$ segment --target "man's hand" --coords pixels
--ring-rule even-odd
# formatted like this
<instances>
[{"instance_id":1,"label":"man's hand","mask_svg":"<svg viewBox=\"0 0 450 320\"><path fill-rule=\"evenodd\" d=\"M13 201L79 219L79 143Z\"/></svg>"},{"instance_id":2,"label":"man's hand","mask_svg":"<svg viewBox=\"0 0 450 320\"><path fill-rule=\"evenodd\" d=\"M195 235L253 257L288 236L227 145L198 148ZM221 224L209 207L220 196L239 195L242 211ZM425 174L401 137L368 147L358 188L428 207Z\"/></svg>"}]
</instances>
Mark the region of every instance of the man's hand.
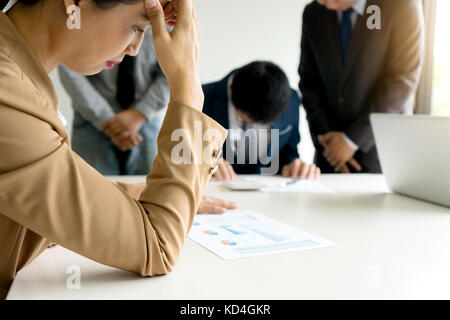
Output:
<instances>
[{"instance_id":1,"label":"man's hand","mask_svg":"<svg viewBox=\"0 0 450 320\"><path fill-rule=\"evenodd\" d=\"M144 115L138 111L134 109L131 109L120 112L114 117L105 122L101 128L104 133L111 139L113 143L119 147L122 151L126 151L140 144L143 138L138 132L142 126L146 119Z\"/></svg>"},{"instance_id":2,"label":"man's hand","mask_svg":"<svg viewBox=\"0 0 450 320\"><path fill-rule=\"evenodd\" d=\"M323 155L332 167L334 167L336 172L349 171L348 168L347 163L353 167L356 171L361 171L362 169L358 162L353 158L356 152L348 145L343 136L342 132L330 132L319 136L318 137L319 142L324 146L325 150L323 153Z\"/></svg>"},{"instance_id":3,"label":"man's hand","mask_svg":"<svg viewBox=\"0 0 450 320\"><path fill-rule=\"evenodd\" d=\"M282 169L282 177L290 177L296 179L298 178L303 179L317 180L320 175L320 169L314 164L309 165L298 158L296 158L289 164L285 165Z\"/></svg>"},{"instance_id":4,"label":"man's hand","mask_svg":"<svg viewBox=\"0 0 450 320\"><path fill-rule=\"evenodd\" d=\"M351 173L349 166L351 166L356 170L359 172L363 170L362 169L359 163L353 158L347 163L344 163L336 166L335 168L335 172L342 173Z\"/></svg>"},{"instance_id":5,"label":"man's hand","mask_svg":"<svg viewBox=\"0 0 450 320\"><path fill-rule=\"evenodd\" d=\"M233 209L237 208L236 203L226 201L211 197L205 196L204 195L201 202L197 212L198 214L207 213L223 214L227 209Z\"/></svg>"},{"instance_id":6,"label":"man's hand","mask_svg":"<svg viewBox=\"0 0 450 320\"><path fill-rule=\"evenodd\" d=\"M110 137L111 141L118 147L123 151L127 151L136 146L139 145L143 138L139 133L131 133L127 135L122 135Z\"/></svg>"},{"instance_id":7,"label":"man's hand","mask_svg":"<svg viewBox=\"0 0 450 320\"><path fill-rule=\"evenodd\" d=\"M142 113L135 109L130 109L122 111L116 114L116 116L110 119L103 124L101 128L103 132L109 136L109 137L113 137L121 135L126 136L132 133L138 132L146 120L146 117Z\"/></svg>"},{"instance_id":8,"label":"man's hand","mask_svg":"<svg viewBox=\"0 0 450 320\"><path fill-rule=\"evenodd\" d=\"M221 158L220 158L218 162L218 170L212 175L219 180L223 180L227 181L230 180L234 180L238 177L237 176L233 169L232 165L229 164L225 159Z\"/></svg>"}]
</instances>

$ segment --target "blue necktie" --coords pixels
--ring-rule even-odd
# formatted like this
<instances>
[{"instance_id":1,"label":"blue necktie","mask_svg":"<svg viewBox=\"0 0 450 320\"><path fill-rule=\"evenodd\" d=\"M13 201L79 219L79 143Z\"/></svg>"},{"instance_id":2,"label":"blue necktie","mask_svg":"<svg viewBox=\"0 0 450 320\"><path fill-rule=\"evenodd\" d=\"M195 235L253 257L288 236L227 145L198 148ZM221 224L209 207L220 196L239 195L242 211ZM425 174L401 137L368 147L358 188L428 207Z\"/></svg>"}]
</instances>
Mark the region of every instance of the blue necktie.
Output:
<instances>
[{"instance_id":1,"label":"blue necktie","mask_svg":"<svg viewBox=\"0 0 450 320\"><path fill-rule=\"evenodd\" d=\"M341 46L341 50L343 61L345 58L346 54L350 40L352 31L352 26L351 15L353 12L353 8L351 8L343 12L342 16L342 20L339 27Z\"/></svg>"}]
</instances>

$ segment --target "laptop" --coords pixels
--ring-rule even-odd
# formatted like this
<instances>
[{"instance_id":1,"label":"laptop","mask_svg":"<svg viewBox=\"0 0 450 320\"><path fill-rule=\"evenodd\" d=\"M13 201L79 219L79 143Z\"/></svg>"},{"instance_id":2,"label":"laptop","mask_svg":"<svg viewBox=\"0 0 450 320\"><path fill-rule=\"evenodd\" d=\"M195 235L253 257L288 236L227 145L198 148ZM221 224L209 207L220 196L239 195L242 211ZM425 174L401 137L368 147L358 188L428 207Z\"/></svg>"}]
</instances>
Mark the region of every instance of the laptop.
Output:
<instances>
[{"instance_id":1,"label":"laptop","mask_svg":"<svg viewBox=\"0 0 450 320\"><path fill-rule=\"evenodd\" d=\"M450 117L437 117L421 115L410 116L395 114L372 114L370 118L381 165L387 184L394 192L450 207Z\"/></svg>"}]
</instances>

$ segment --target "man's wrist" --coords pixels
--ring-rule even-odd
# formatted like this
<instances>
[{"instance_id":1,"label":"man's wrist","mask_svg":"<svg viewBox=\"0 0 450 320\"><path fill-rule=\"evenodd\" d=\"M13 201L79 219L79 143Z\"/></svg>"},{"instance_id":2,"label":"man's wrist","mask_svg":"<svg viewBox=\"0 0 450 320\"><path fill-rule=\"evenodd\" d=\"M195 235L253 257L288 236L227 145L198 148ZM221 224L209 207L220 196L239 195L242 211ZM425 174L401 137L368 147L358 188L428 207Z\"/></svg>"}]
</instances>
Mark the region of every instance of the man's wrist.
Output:
<instances>
[{"instance_id":1,"label":"man's wrist","mask_svg":"<svg viewBox=\"0 0 450 320\"><path fill-rule=\"evenodd\" d=\"M147 118L143 113L136 109L129 109L125 111L131 112L131 113L133 117L137 123L142 124L147 121Z\"/></svg>"}]
</instances>

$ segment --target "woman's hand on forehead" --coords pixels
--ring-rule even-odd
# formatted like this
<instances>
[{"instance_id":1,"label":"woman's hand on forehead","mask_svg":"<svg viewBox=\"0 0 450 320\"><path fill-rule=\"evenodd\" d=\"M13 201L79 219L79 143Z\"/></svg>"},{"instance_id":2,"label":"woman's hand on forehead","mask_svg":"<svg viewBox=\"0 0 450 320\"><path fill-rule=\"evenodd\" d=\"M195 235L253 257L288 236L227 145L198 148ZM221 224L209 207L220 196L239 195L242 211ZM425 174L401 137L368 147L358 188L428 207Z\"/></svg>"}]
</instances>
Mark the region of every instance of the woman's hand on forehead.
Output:
<instances>
[{"instance_id":1,"label":"woman's hand on forehead","mask_svg":"<svg viewBox=\"0 0 450 320\"><path fill-rule=\"evenodd\" d=\"M170 26L174 26L176 22L176 17L177 11L174 2L170 0L160 0L162 8L164 9L165 19L166 23Z\"/></svg>"}]
</instances>

